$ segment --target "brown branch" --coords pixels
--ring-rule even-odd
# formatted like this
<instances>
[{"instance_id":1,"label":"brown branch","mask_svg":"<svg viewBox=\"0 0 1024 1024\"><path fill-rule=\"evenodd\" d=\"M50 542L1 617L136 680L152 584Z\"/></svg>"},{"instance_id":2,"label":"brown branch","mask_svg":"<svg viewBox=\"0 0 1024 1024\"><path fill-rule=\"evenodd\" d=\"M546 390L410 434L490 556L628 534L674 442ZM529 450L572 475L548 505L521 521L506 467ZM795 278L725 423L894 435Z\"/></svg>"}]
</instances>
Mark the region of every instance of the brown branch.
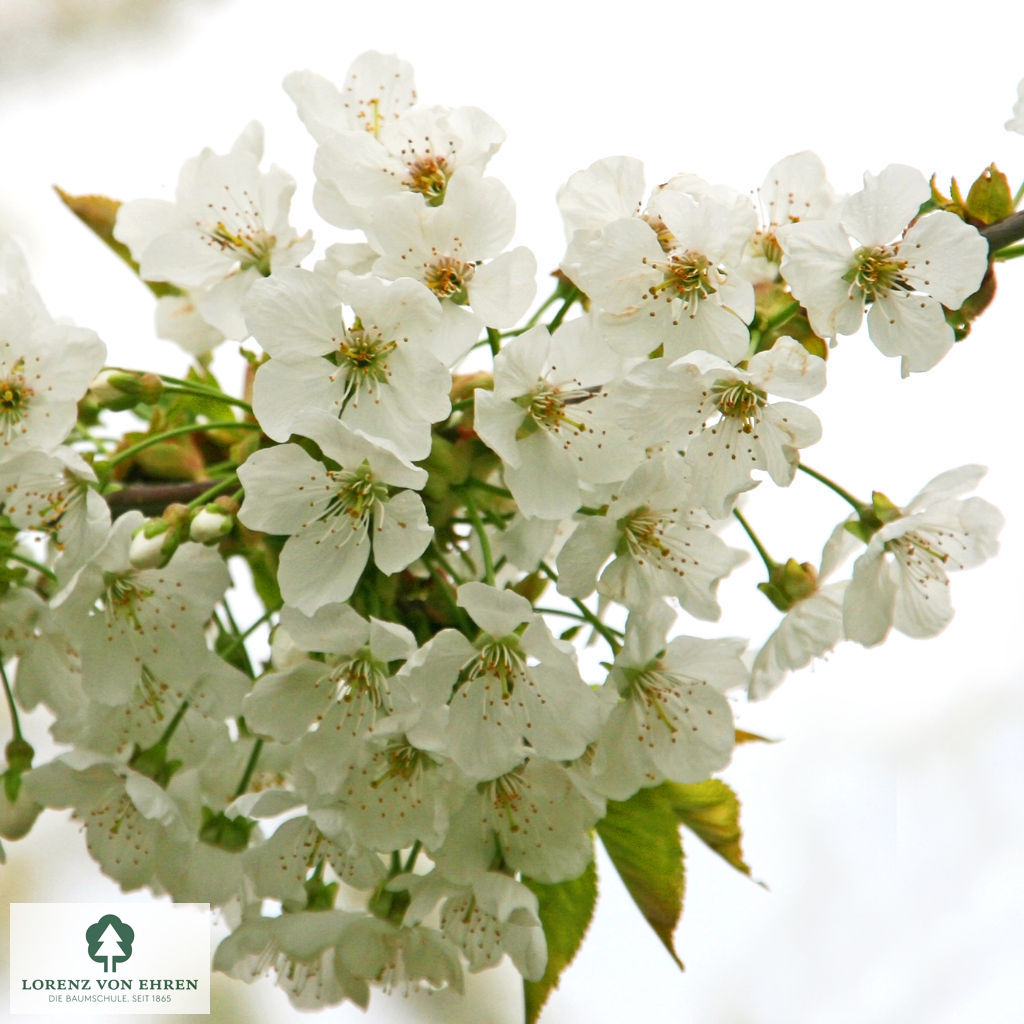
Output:
<instances>
[{"instance_id":1,"label":"brown branch","mask_svg":"<svg viewBox=\"0 0 1024 1024\"><path fill-rule=\"evenodd\" d=\"M1011 244L1024 238L1024 211L1018 211L1008 217L989 225L978 228L979 232L988 242L990 253L993 253Z\"/></svg>"},{"instance_id":2,"label":"brown branch","mask_svg":"<svg viewBox=\"0 0 1024 1024\"><path fill-rule=\"evenodd\" d=\"M177 502L186 504L198 497L214 486L216 482L211 480L202 480L170 483L144 483L132 484L104 496L114 518L132 510L142 511L146 516L153 517L161 515L168 505Z\"/></svg>"}]
</instances>

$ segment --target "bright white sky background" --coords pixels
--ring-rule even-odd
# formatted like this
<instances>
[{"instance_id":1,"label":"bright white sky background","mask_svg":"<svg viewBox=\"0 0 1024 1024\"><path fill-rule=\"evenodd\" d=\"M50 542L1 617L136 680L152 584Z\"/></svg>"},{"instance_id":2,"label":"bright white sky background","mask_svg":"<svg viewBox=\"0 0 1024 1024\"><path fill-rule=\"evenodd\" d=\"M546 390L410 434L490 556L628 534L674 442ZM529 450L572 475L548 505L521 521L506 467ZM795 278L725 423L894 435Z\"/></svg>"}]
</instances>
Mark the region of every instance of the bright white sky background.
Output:
<instances>
[{"instance_id":1,"label":"bright white sky background","mask_svg":"<svg viewBox=\"0 0 1024 1024\"><path fill-rule=\"evenodd\" d=\"M772 4L431 3L396 0L378 6L296 0L175 2L160 20L127 34L97 30L61 48L34 33L49 2L4 0L0 7L0 229L20 239L50 311L98 331L116 363L175 372L186 364L173 345L153 340L149 294L59 205L49 186L122 198L171 195L181 161L208 145L224 151L249 119L263 120L268 156L298 179L293 222L326 245L336 237L311 211L313 145L279 85L286 72L306 66L340 82L350 61L367 48L397 53L414 64L421 101L483 107L505 127L509 139L490 167L519 203L518 243L532 247L543 271L555 268L564 243L553 194L568 175L604 155L629 154L645 160L649 187L682 170L743 189L756 187L773 161L804 148L818 151L838 191L856 190L862 173L898 161L968 184L993 159L1016 186L1024 175L1024 137L1004 131L1024 67L1018 25L994 22L1001 4ZM991 467L980 492L1008 517L998 560L952 579L956 618L943 636L923 643L896 636L874 652L848 645L758 706L737 705L738 725L781 741L741 748L724 776L742 797L746 856L766 892L689 841L687 902L676 944L688 970L680 974L630 905L609 864L600 863L604 894L584 950L549 1003L544 1022L684 1021L700 1024L1005 1024L1019 1020L1024 944L1024 584L1024 471L1017 389L1024 330L1024 269L1011 265L1002 271L995 308L935 370L908 380L862 336L843 340L829 360L829 388L815 404L825 435L806 460L861 496L877 487L902 504L938 472L972 461ZM83 838L49 811L28 841L10 845L0 884L6 901L124 898L85 857ZM817 563L827 533L848 511L839 500L802 476L790 491L753 492L745 510L772 554ZM374 998L368 1020L517 1024L522 1013L512 972L478 978L464 1012L447 999ZM767 636L777 617L753 586L763 575L754 561L722 586L723 622L680 627L710 635ZM226 983L213 990L221 1019L288 1020L288 1002L269 986L257 989L263 1011L239 1008L250 992ZM64 0L89 26L116 3ZM333 1022L365 1019L353 1006L328 1013Z\"/></svg>"}]
</instances>

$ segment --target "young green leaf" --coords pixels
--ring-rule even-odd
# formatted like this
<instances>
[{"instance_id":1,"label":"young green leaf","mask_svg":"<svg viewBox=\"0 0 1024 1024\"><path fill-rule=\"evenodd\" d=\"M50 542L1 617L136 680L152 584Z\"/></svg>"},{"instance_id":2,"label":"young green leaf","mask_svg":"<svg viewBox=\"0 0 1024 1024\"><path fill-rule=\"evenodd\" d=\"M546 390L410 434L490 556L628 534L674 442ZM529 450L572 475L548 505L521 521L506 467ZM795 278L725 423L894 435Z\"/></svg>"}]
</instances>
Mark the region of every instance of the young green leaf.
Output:
<instances>
[{"instance_id":1,"label":"young green leaf","mask_svg":"<svg viewBox=\"0 0 1024 1024\"><path fill-rule=\"evenodd\" d=\"M729 786L717 779L711 779L695 784L665 783L664 788L678 821L692 831L708 846L737 870L749 876L750 868L743 860L741 846L742 833L739 822L739 801Z\"/></svg>"},{"instance_id":2,"label":"young green leaf","mask_svg":"<svg viewBox=\"0 0 1024 1024\"><path fill-rule=\"evenodd\" d=\"M595 865L592 860L586 870L576 879L554 884L546 884L524 877L523 882L538 897L539 913L547 945L548 955L547 967L542 978L534 982L524 980L525 1024L535 1024L551 992L557 987L560 976L573 960L581 944L593 914L597 898L597 877Z\"/></svg>"},{"instance_id":3,"label":"young green leaf","mask_svg":"<svg viewBox=\"0 0 1024 1024\"><path fill-rule=\"evenodd\" d=\"M678 822L671 797L664 786L640 790L626 802L609 801L606 817L596 825L598 834L634 902L679 967L684 967L674 948L673 935L681 915L685 885L683 854Z\"/></svg>"}]
</instances>

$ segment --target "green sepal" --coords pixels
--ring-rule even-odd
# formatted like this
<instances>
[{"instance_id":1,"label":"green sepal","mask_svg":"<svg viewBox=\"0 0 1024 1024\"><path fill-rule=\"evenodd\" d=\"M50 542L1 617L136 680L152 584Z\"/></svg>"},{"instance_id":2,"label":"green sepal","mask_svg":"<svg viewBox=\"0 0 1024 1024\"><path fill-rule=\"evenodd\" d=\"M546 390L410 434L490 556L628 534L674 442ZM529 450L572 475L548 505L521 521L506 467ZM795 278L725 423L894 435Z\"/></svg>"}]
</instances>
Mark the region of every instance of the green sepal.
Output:
<instances>
[{"instance_id":1,"label":"green sepal","mask_svg":"<svg viewBox=\"0 0 1024 1024\"><path fill-rule=\"evenodd\" d=\"M63 190L58 186L54 186L55 191L63 203L139 276L142 281L139 265L132 258L129 248L115 238L113 233L117 215L122 202L100 195L87 195L73 196ZM156 297L184 294L182 290L171 284L164 282L153 282L142 280Z\"/></svg>"},{"instance_id":2,"label":"green sepal","mask_svg":"<svg viewBox=\"0 0 1024 1024\"><path fill-rule=\"evenodd\" d=\"M799 601L813 594L818 588L817 572L810 563L798 563L791 557L786 563L775 563L769 573L769 580L756 585L781 612L787 612Z\"/></svg>"},{"instance_id":3,"label":"green sepal","mask_svg":"<svg viewBox=\"0 0 1024 1024\"><path fill-rule=\"evenodd\" d=\"M144 750L136 745L134 752L129 762L129 766L137 772L151 779L163 788L167 786L173 776L183 763L181 760L167 760L167 742L162 740Z\"/></svg>"},{"instance_id":4,"label":"green sepal","mask_svg":"<svg viewBox=\"0 0 1024 1024\"><path fill-rule=\"evenodd\" d=\"M741 846L742 832L739 821L740 804L733 790L721 780L710 779L703 782L694 784L664 783L664 788L678 822L687 827L711 849L739 872L750 876L750 869L743 859Z\"/></svg>"},{"instance_id":5,"label":"green sepal","mask_svg":"<svg viewBox=\"0 0 1024 1024\"><path fill-rule=\"evenodd\" d=\"M539 424L533 417L528 415L522 421L515 433L515 439L522 441L536 433L540 428Z\"/></svg>"},{"instance_id":6,"label":"green sepal","mask_svg":"<svg viewBox=\"0 0 1024 1024\"><path fill-rule=\"evenodd\" d=\"M34 754L34 748L23 738L18 737L11 740L5 748L5 756L8 768L19 774L29 770L32 766Z\"/></svg>"},{"instance_id":7,"label":"green sepal","mask_svg":"<svg viewBox=\"0 0 1024 1024\"><path fill-rule=\"evenodd\" d=\"M233 853L242 852L248 847L251 834L257 823L254 819L241 816L230 818L223 812L215 812L205 806L202 809L202 821L199 833L199 840L211 846Z\"/></svg>"},{"instance_id":8,"label":"green sepal","mask_svg":"<svg viewBox=\"0 0 1024 1024\"><path fill-rule=\"evenodd\" d=\"M866 524L860 520L850 520L844 524L844 529L852 535L866 544L870 543L871 538L880 526L871 526Z\"/></svg>"},{"instance_id":9,"label":"green sepal","mask_svg":"<svg viewBox=\"0 0 1024 1024\"><path fill-rule=\"evenodd\" d=\"M28 742L21 738L14 738L6 746L5 753L8 770L2 774L4 792L10 804L16 804L20 790L23 773L31 769L34 754L34 750Z\"/></svg>"},{"instance_id":10,"label":"green sepal","mask_svg":"<svg viewBox=\"0 0 1024 1024\"><path fill-rule=\"evenodd\" d=\"M11 769L2 774L4 792L9 803L14 804L16 803L20 791L22 778L22 772Z\"/></svg>"},{"instance_id":11,"label":"green sepal","mask_svg":"<svg viewBox=\"0 0 1024 1024\"><path fill-rule=\"evenodd\" d=\"M324 883L321 873L317 873L304 883L307 898L305 910L314 911L330 910L334 907L339 886L339 882Z\"/></svg>"},{"instance_id":12,"label":"green sepal","mask_svg":"<svg viewBox=\"0 0 1024 1024\"><path fill-rule=\"evenodd\" d=\"M918 210L918 216L936 209L951 212L960 217L965 215L965 201L961 193L959 185L955 178L950 178L950 193L949 197L944 196L939 190L936 183L937 176L933 174L930 180L931 198Z\"/></svg>"},{"instance_id":13,"label":"green sepal","mask_svg":"<svg viewBox=\"0 0 1024 1024\"><path fill-rule=\"evenodd\" d=\"M859 511L859 517L844 524L843 528L866 544L870 543L872 537L885 525L899 518L904 514L902 509L894 503L880 491L873 491L870 505L862 506Z\"/></svg>"},{"instance_id":14,"label":"green sepal","mask_svg":"<svg viewBox=\"0 0 1024 1024\"><path fill-rule=\"evenodd\" d=\"M390 878L381 882L368 900L367 908L374 916L397 925L401 924L411 900L409 892L405 890L394 891L387 888Z\"/></svg>"},{"instance_id":15,"label":"green sepal","mask_svg":"<svg viewBox=\"0 0 1024 1024\"><path fill-rule=\"evenodd\" d=\"M547 964L544 975L537 981L523 980L525 1024L535 1024L550 994L557 986L561 975L573 960L582 942L594 913L598 891L596 867L592 860L583 873L576 879L553 884L541 883L524 876L521 880L538 898L538 912L547 945Z\"/></svg>"},{"instance_id":16,"label":"green sepal","mask_svg":"<svg viewBox=\"0 0 1024 1024\"><path fill-rule=\"evenodd\" d=\"M674 948L673 934L681 916L685 887L684 858L678 822L670 792L663 786L638 790L627 802L608 801L606 816L596 826L601 841L634 902L680 969L683 965Z\"/></svg>"},{"instance_id":17,"label":"green sepal","mask_svg":"<svg viewBox=\"0 0 1024 1024\"><path fill-rule=\"evenodd\" d=\"M970 188L966 198L965 209L968 218L984 225L992 224L1009 216L1014 212L1013 194L1006 176L993 163L983 171Z\"/></svg>"}]
</instances>

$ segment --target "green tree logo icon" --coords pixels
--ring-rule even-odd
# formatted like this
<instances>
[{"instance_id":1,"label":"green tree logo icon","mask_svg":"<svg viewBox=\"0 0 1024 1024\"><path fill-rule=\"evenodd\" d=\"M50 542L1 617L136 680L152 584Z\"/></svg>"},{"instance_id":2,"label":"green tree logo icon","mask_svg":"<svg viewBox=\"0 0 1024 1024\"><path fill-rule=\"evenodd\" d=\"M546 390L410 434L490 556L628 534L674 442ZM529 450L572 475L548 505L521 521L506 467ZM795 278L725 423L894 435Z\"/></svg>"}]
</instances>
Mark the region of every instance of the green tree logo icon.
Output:
<instances>
[{"instance_id":1,"label":"green tree logo icon","mask_svg":"<svg viewBox=\"0 0 1024 1024\"><path fill-rule=\"evenodd\" d=\"M117 964L128 960L132 954L132 945L135 933L133 929L114 915L108 913L86 929L85 935L88 945L89 958L104 965L104 972L116 972Z\"/></svg>"}]
</instances>

